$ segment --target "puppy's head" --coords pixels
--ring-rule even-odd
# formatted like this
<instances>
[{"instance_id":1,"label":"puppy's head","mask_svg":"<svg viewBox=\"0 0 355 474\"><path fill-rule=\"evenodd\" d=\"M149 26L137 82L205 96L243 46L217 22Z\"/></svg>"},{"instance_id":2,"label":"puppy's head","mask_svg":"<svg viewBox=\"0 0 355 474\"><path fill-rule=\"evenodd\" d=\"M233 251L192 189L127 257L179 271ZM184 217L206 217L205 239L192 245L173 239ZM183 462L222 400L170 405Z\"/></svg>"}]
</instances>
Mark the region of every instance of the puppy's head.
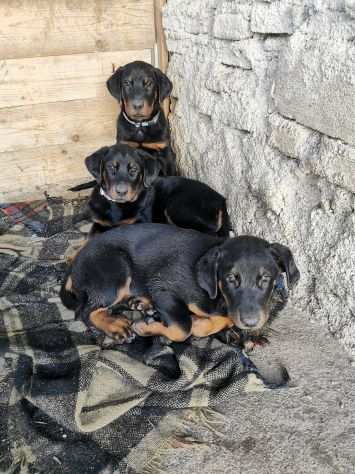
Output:
<instances>
[{"instance_id":1,"label":"puppy's head","mask_svg":"<svg viewBox=\"0 0 355 474\"><path fill-rule=\"evenodd\" d=\"M122 144L118 144L110 147L105 147L101 148L85 159L85 163L88 170L94 177L106 195L111 200L121 204L136 201L144 188L150 187L158 176L160 169L159 162L142 150L137 150Z\"/></svg>"},{"instance_id":2,"label":"puppy's head","mask_svg":"<svg viewBox=\"0 0 355 474\"><path fill-rule=\"evenodd\" d=\"M228 315L238 328L246 330L257 330L262 328L268 320L270 316L272 297L277 280L281 273L286 273L288 285L290 289L298 282L300 275L291 252L289 248L280 244L271 244L264 240L254 237L243 236L226 240L221 246L210 249L197 263L197 277L199 285L208 292L211 299L216 298L219 291L225 301Z\"/></svg>"},{"instance_id":3,"label":"puppy's head","mask_svg":"<svg viewBox=\"0 0 355 474\"><path fill-rule=\"evenodd\" d=\"M111 95L121 102L128 117L137 122L147 120L153 116L157 111L161 102L171 93L172 88L172 84L168 77L158 69L149 64L142 61L136 61L119 68L107 81L107 87Z\"/></svg>"}]
</instances>

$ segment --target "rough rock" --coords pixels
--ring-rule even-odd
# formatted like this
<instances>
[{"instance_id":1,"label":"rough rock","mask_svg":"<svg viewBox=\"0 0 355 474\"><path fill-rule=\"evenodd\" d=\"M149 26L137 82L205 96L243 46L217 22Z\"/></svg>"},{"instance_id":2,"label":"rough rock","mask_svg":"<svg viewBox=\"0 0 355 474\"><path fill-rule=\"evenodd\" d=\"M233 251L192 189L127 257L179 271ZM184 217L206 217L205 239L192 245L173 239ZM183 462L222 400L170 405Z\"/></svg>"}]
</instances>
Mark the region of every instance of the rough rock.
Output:
<instances>
[{"instance_id":1,"label":"rough rock","mask_svg":"<svg viewBox=\"0 0 355 474\"><path fill-rule=\"evenodd\" d=\"M222 39L233 40L239 40L250 37L252 34L250 28L250 15L251 7L249 3L239 2L222 1L218 6L214 16L213 33L214 37Z\"/></svg>"},{"instance_id":2,"label":"rough rock","mask_svg":"<svg viewBox=\"0 0 355 474\"><path fill-rule=\"evenodd\" d=\"M164 23L170 55L169 74L174 84L174 112L171 116L173 137L181 167L187 175L205 181L227 196L234 227L237 233L250 233L289 245L294 253L303 277L294 294L294 302L314 318L319 320L355 354L355 70L354 16L354 0L210 1L169 0L164 12Z\"/></svg>"},{"instance_id":3,"label":"rough rock","mask_svg":"<svg viewBox=\"0 0 355 474\"><path fill-rule=\"evenodd\" d=\"M293 32L293 11L291 5L283 1L276 1L271 3L259 2L254 2L251 19L251 29L253 32L275 34L289 34Z\"/></svg>"},{"instance_id":4,"label":"rough rock","mask_svg":"<svg viewBox=\"0 0 355 474\"><path fill-rule=\"evenodd\" d=\"M280 113L302 124L320 131L325 134L355 145L355 46L352 40L355 34L355 22L346 15L341 13L337 13L317 14L312 17L290 38L289 45L281 53L276 80L274 96L277 108Z\"/></svg>"}]
</instances>

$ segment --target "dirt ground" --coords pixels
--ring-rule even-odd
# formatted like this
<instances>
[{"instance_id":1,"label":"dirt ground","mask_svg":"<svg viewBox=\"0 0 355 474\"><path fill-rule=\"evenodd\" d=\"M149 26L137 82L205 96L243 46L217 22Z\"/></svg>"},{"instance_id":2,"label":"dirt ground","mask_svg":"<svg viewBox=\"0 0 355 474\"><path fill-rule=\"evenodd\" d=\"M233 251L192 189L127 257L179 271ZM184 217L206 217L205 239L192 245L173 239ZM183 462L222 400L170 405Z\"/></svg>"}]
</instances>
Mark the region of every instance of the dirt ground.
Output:
<instances>
[{"instance_id":1,"label":"dirt ground","mask_svg":"<svg viewBox=\"0 0 355 474\"><path fill-rule=\"evenodd\" d=\"M254 474L303 473L355 473L355 363L334 338L317 322L312 322L298 311L291 308L285 311L272 327L279 332L272 337L270 345L255 352L252 360L267 371L279 361L288 368L291 378L291 387L287 389L239 396L220 409L225 414L224 422L220 424L213 438L201 428L191 435L195 441L179 444L162 459L159 472L186 474L199 471L205 474L232 473Z\"/></svg>"}]
</instances>

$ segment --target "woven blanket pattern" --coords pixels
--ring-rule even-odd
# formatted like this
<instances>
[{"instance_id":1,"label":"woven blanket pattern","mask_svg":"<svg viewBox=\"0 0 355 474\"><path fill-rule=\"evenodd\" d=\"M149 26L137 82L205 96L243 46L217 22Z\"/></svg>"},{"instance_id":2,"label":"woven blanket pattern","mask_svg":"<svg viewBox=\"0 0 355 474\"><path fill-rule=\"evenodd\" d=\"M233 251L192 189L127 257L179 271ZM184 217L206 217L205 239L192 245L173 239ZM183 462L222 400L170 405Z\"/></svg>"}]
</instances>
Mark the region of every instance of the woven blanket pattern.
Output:
<instances>
[{"instance_id":1,"label":"woven blanket pattern","mask_svg":"<svg viewBox=\"0 0 355 474\"><path fill-rule=\"evenodd\" d=\"M149 450L146 442L149 437L161 442L157 430L164 422L171 432L180 430L187 413L193 413L206 420L217 409L223 409L223 403L227 398L236 397L253 385L262 391L263 383L253 365L238 351L211 337L169 345L167 352L148 366L143 361L143 356L151 341L138 337L130 344L119 345L99 340L61 304L57 293L66 269L65 257L85 238L89 228L85 202L50 198L42 201L0 205L0 472L82 473L105 472L149 472ZM177 370L169 369L172 358L175 362Z\"/></svg>"}]
</instances>

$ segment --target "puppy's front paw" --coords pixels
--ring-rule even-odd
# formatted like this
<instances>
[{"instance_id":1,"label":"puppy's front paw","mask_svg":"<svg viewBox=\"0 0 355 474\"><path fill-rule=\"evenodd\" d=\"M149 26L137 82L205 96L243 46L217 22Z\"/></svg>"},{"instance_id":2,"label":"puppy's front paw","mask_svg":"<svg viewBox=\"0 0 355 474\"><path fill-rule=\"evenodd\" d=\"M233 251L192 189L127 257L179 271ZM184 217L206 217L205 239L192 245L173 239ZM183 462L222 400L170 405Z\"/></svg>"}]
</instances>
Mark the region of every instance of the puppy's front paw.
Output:
<instances>
[{"instance_id":1,"label":"puppy's front paw","mask_svg":"<svg viewBox=\"0 0 355 474\"><path fill-rule=\"evenodd\" d=\"M143 337L152 335L150 332L149 328L149 324L142 320L141 320L133 323L132 326L131 325L133 331L140 336L144 336Z\"/></svg>"},{"instance_id":2,"label":"puppy's front paw","mask_svg":"<svg viewBox=\"0 0 355 474\"><path fill-rule=\"evenodd\" d=\"M94 326L119 343L130 342L132 338L132 334L131 323L126 317L120 316L115 317L110 315L107 308L99 308L99 309L91 313L89 318L91 322Z\"/></svg>"}]
</instances>

